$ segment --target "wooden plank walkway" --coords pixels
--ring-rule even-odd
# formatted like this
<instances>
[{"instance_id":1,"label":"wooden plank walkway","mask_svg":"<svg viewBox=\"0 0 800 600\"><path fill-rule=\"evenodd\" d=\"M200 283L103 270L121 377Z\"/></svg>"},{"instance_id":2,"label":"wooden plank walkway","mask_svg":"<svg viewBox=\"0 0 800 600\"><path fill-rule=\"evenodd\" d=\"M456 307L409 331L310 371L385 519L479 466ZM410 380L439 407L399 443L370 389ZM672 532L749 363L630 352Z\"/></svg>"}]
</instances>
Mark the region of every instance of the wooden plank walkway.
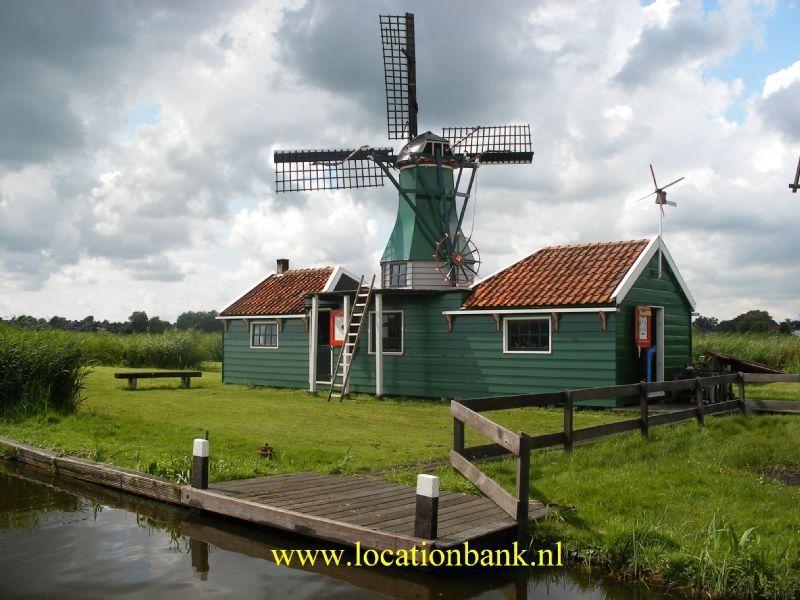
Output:
<instances>
[{"instance_id":1,"label":"wooden plank walkway","mask_svg":"<svg viewBox=\"0 0 800 600\"><path fill-rule=\"evenodd\" d=\"M389 483L367 476L347 476L302 472L297 473L210 484L208 491L185 487L181 490L183 503L213 512L291 531L312 537L349 545L359 542L364 548L393 549L419 547L423 540L414 536L415 490L408 486ZM516 521L489 499L473 495L444 492L439 498L438 538L427 545L441 548L491 538L501 538L516 533ZM530 518L539 518L547 515L547 506L533 501Z\"/></svg>"},{"instance_id":2,"label":"wooden plank walkway","mask_svg":"<svg viewBox=\"0 0 800 600\"><path fill-rule=\"evenodd\" d=\"M16 460L67 476L168 503L195 508L247 522L279 529L308 537L350 546L360 542L362 548L379 550L421 547L423 543L430 547L449 548L469 541L472 546L494 546L517 534L517 522L487 497L446 492L439 497L438 536L433 542L413 535L416 505L416 490L410 486L388 483L373 476L346 476L305 472L215 483L205 490L173 483L162 478L84 459L60 456L53 452L0 437L0 446L8 449ZM533 500L529 513L531 520L546 516L549 507Z\"/></svg>"}]
</instances>

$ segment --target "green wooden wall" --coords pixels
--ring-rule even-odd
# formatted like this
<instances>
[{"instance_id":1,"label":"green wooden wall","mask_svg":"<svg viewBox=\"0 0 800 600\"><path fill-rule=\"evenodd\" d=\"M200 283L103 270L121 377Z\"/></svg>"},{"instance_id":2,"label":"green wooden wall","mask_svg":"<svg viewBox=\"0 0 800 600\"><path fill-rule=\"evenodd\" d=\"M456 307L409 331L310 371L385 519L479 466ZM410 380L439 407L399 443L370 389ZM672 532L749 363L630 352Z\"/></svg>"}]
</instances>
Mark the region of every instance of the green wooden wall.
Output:
<instances>
[{"instance_id":1,"label":"green wooden wall","mask_svg":"<svg viewBox=\"0 0 800 600\"><path fill-rule=\"evenodd\" d=\"M308 388L308 335L300 319L284 319L283 329L279 334L278 349L251 348L248 334L245 329L244 322L240 320L231 320L227 331L224 335L224 361L223 379L224 383L233 383L280 387Z\"/></svg>"},{"instance_id":2,"label":"green wooden wall","mask_svg":"<svg viewBox=\"0 0 800 600\"><path fill-rule=\"evenodd\" d=\"M384 310L402 310L404 314L404 354L384 356L384 394L389 395L465 398L605 386L639 381L638 358L633 341L634 310L637 303L665 308L665 378L669 378L690 360L691 338L691 309L673 274L665 262L663 278L657 279L657 261L656 257L633 286L617 313L607 313L607 330L603 333L598 313L561 313L559 330L552 333L552 354L502 354L502 328L497 332L491 314L455 316L452 331L448 332L442 311L459 309L462 296L460 292L431 295L384 295ZM308 369L308 336L299 319L287 319L280 335L278 350L252 349L242 321L232 321L224 337L224 382L307 389ZM351 392L375 393L374 355L368 354L369 333L365 325L351 377ZM620 404L611 400L588 403L598 405Z\"/></svg>"},{"instance_id":3,"label":"green wooden wall","mask_svg":"<svg viewBox=\"0 0 800 600\"><path fill-rule=\"evenodd\" d=\"M615 327L613 318L609 318L606 332L602 332L599 316L595 313L566 313L561 315L559 331L552 334L552 354L502 354L502 330L497 332L491 315L457 316L449 333L441 311L458 309L462 295L457 293L432 296L384 296L384 310L404 310L404 355L384 355L384 394L391 395L442 397L474 397L560 390L569 387L573 388L612 385L615 381ZM352 366L351 391L374 393L374 356L366 353L368 334L364 332L358 355Z\"/></svg>"},{"instance_id":4,"label":"green wooden wall","mask_svg":"<svg viewBox=\"0 0 800 600\"><path fill-rule=\"evenodd\" d=\"M691 308L675 276L666 261L663 262L662 277L658 279L658 258L656 254L630 290L617 312L617 384L633 383L640 380L639 357L634 342L635 306L640 305L664 307L664 375L666 380L671 379L676 372L686 366L690 360L691 352Z\"/></svg>"}]
</instances>

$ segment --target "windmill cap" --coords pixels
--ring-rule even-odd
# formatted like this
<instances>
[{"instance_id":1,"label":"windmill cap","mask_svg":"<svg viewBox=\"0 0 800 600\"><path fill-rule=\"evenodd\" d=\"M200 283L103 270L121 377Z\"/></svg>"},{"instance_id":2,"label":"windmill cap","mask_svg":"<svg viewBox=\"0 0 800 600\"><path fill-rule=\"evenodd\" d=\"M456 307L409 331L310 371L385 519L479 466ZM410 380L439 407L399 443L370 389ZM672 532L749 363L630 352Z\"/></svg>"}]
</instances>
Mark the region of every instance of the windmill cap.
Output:
<instances>
[{"instance_id":1,"label":"windmill cap","mask_svg":"<svg viewBox=\"0 0 800 600\"><path fill-rule=\"evenodd\" d=\"M424 155L425 151L426 145L431 142L443 144L443 151L442 155L444 159L452 158L452 153L449 140L431 132L429 131L417 136L405 145L400 152L397 159L397 164L414 161L415 156Z\"/></svg>"}]
</instances>

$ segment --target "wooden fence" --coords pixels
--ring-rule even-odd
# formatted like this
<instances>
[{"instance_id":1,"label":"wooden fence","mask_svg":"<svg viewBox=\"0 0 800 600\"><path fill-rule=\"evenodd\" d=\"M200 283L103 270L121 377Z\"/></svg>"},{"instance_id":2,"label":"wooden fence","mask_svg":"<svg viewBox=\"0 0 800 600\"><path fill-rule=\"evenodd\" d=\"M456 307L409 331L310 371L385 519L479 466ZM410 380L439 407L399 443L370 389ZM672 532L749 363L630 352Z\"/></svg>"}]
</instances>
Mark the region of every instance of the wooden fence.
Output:
<instances>
[{"instance_id":1,"label":"wooden fence","mask_svg":"<svg viewBox=\"0 0 800 600\"><path fill-rule=\"evenodd\" d=\"M705 416L739 411L746 413L745 383L800 382L800 374L752 374L734 373L684 380L633 384L545 393L468 399L455 399L451 401L451 413L454 419L453 449L450 455L450 464L508 514L517 520L520 532L527 531L529 504L529 475L531 450L561 446L569 452L574 444L638 429L646 437L650 427L694 419L703 424ZM563 407L563 431L531 436L523 432L516 433L486 417L481 413L525 407ZM639 397L639 414L637 418L577 429L573 427L574 404L584 401L632 396ZM511 494L477 467L474 460L502 457L512 455L516 458L516 477L515 494ZM653 392L674 393L686 393L693 401L694 407L651 415L648 400ZM485 445L465 447L465 424L493 442Z\"/></svg>"}]
</instances>

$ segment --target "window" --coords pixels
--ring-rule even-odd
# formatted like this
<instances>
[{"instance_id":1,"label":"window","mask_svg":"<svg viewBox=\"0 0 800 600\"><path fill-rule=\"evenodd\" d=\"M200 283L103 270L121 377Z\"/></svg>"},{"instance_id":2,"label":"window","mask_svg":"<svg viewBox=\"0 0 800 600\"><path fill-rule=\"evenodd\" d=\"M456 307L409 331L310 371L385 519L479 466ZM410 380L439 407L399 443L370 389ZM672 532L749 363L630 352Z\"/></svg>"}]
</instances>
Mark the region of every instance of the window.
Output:
<instances>
[{"instance_id":1,"label":"window","mask_svg":"<svg viewBox=\"0 0 800 600\"><path fill-rule=\"evenodd\" d=\"M388 283L387 287L403 287L407 285L407 263L403 262L398 262L388 264Z\"/></svg>"},{"instance_id":2,"label":"window","mask_svg":"<svg viewBox=\"0 0 800 600\"><path fill-rule=\"evenodd\" d=\"M504 353L551 353L551 342L550 319L546 318L504 318Z\"/></svg>"},{"instance_id":3,"label":"window","mask_svg":"<svg viewBox=\"0 0 800 600\"><path fill-rule=\"evenodd\" d=\"M402 311L385 311L383 314L382 338L383 354L403 354L403 315ZM375 312L369 312L369 353L375 354Z\"/></svg>"},{"instance_id":4,"label":"window","mask_svg":"<svg viewBox=\"0 0 800 600\"><path fill-rule=\"evenodd\" d=\"M278 348L278 330L276 322L257 322L251 324L251 347L256 348Z\"/></svg>"}]
</instances>

